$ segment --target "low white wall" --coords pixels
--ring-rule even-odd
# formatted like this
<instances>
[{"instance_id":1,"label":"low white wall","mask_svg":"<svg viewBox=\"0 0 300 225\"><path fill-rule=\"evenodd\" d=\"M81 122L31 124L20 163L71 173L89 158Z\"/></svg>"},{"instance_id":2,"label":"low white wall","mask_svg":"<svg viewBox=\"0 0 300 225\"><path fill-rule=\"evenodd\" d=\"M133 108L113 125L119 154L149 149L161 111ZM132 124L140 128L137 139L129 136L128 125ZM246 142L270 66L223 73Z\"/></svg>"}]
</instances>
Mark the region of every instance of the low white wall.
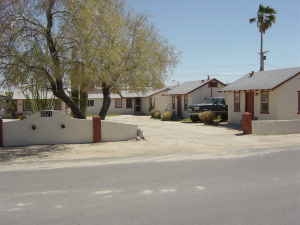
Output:
<instances>
[{"instance_id":1,"label":"low white wall","mask_svg":"<svg viewBox=\"0 0 300 225\"><path fill-rule=\"evenodd\" d=\"M102 141L123 141L133 139L137 137L137 134L138 126L129 124L125 124L107 121L102 121L102 130L101 128L102 136Z\"/></svg>"},{"instance_id":2,"label":"low white wall","mask_svg":"<svg viewBox=\"0 0 300 225\"><path fill-rule=\"evenodd\" d=\"M3 142L4 146L16 146L39 145L62 144L68 144L93 143L93 121L86 119L74 119L60 111L52 111L52 117L41 117L40 112L32 115L24 120L4 121L3 126ZM124 141L136 138L138 127L135 125L117 123L106 121L101 121L102 125L101 134L102 132L102 137L101 141ZM32 129L32 125L36 127L36 130ZM65 128L60 127L64 124Z\"/></svg>"},{"instance_id":3,"label":"low white wall","mask_svg":"<svg viewBox=\"0 0 300 225\"><path fill-rule=\"evenodd\" d=\"M24 120L21 120L4 122L3 127L3 138L4 146L21 146L43 144L68 144L85 143L89 143L93 141L93 127L92 120L85 120L75 119L70 117L64 113L59 111L52 111L53 113L52 117L41 117L40 113L36 113ZM35 124L36 128L34 131L31 127ZM61 125L65 125L65 128L62 128Z\"/></svg>"},{"instance_id":4,"label":"low white wall","mask_svg":"<svg viewBox=\"0 0 300 225\"><path fill-rule=\"evenodd\" d=\"M300 120L255 120L253 121L252 122L252 133L255 134L261 135L272 134L287 134L300 133Z\"/></svg>"}]
</instances>

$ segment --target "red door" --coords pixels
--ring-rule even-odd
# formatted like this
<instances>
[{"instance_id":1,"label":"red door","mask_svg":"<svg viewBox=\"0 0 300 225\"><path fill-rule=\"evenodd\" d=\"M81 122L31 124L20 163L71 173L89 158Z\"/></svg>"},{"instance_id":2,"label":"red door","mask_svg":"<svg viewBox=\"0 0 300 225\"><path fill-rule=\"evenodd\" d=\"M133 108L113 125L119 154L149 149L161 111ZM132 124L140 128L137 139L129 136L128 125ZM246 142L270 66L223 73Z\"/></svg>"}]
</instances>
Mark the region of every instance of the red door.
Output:
<instances>
[{"instance_id":1,"label":"red door","mask_svg":"<svg viewBox=\"0 0 300 225\"><path fill-rule=\"evenodd\" d=\"M252 90L248 91L246 91L245 94L245 112L248 112L252 114L252 118L254 118L254 91Z\"/></svg>"}]
</instances>

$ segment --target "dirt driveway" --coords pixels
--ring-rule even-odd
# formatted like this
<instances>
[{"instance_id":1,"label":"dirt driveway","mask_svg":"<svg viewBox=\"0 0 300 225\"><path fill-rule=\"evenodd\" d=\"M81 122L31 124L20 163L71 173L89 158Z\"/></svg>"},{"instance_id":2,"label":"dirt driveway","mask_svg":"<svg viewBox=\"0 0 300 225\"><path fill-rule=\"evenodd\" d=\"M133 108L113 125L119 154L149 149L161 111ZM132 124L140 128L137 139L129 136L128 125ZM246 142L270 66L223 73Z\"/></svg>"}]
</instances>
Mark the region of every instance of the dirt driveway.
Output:
<instances>
[{"instance_id":1,"label":"dirt driveway","mask_svg":"<svg viewBox=\"0 0 300 225\"><path fill-rule=\"evenodd\" d=\"M45 163L71 161L75 164L87 160L103 160L107 162L114 160L129 159L138 158L138 160L145 160L153 157L165 159L170 159L231 157L242 156L279 150L289 148L297 148L300 144L300 134L295 135L269 136L257 136L253 135L243 136L240 131L221 126L217 127L213 126L208 126L198 123L166 122L151 119L145 116L117 116L113 117L109 117L108 120L126 123L136 124L143 130L146 140L142 141L131 140L131 141L107 143L72 145L38 146L33 146L24 148L10 149L9 150L28 157L17 157L10 161L10 163Z\"/></svg>"}]
</instances>

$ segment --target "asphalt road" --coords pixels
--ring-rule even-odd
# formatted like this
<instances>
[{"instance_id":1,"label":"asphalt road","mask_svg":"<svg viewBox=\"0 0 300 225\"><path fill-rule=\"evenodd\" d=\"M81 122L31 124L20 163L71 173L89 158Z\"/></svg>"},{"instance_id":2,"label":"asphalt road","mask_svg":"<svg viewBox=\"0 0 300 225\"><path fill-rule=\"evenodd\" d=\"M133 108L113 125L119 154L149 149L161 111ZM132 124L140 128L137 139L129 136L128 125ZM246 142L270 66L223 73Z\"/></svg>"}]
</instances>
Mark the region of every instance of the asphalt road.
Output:
<instances>
[{"instance_id":1,"label":"asphalt road","mask_svg":"<svg viewBox=\"0 0 300 225\"><path fill-rule=\"evenodd\" d=\"M205 160L176 162L144 163L47 170L0 172L0 225L123 225L245 225L300 225L300 151L288 151L283 152L245 158L235 159Z\"/></svg>"}]
</instances>

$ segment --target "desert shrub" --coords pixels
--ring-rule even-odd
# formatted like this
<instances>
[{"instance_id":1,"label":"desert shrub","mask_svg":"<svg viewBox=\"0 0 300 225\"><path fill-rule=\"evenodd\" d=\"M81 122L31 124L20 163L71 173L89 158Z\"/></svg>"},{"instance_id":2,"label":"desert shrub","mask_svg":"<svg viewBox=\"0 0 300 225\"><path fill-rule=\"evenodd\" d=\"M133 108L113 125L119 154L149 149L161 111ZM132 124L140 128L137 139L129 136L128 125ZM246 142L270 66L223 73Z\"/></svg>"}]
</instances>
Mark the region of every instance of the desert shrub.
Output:
<instances>
[{"instance_id":1,"label":"desert shrub","mask_svg":"<svg viewBox=\"0 0 300 225\"><path fill-rule=\"evenodd\" d=\"M18 118L19 120L23 120L27 118L26 117L25 115L19 115Z\"/></svg>"},{"instance_id":2,"label":"desert shrub","mask_svg":"<svg viewBox=\"0 0 300 225\"><path fill-rule=\"evenodd\" d=\"M198 113L194 113L190 115L190 118L192 122L200 122L201 121L199 117L199 114Z\"/></svg>"},{"instance_id":3,"label":"desert shrub","mask_svg":"<svg viewBox=\"0 0 300 225\"><path fill-rule=\"evenodd\" d=\"M210 111L207 111L200 113L199 116L200 119L203 123L208 124L213 124L213 123L216 118L216 114L214 112Z\"/></svg>"},{"instance_id":4,"label":"desert shrub","mask_svg":"<svg viewBox=\"0 0 300 225\"><path fill-rule=\"evenodd\" d=\"M173 117L173 113L169 111L167 111L163 113L161 117L162 121L171 121Z\"/></svg>"},{"instance_id":5,"label":"desert shrub","mask_svg":"<svg viewBox=\"0 0 300 225\"><path fill-rule=\"evenodd\" d=\"M161 117L161 112L156 110L151 112L151 117L155 119L160 119Z\"/></svg>"}]
</instances>

